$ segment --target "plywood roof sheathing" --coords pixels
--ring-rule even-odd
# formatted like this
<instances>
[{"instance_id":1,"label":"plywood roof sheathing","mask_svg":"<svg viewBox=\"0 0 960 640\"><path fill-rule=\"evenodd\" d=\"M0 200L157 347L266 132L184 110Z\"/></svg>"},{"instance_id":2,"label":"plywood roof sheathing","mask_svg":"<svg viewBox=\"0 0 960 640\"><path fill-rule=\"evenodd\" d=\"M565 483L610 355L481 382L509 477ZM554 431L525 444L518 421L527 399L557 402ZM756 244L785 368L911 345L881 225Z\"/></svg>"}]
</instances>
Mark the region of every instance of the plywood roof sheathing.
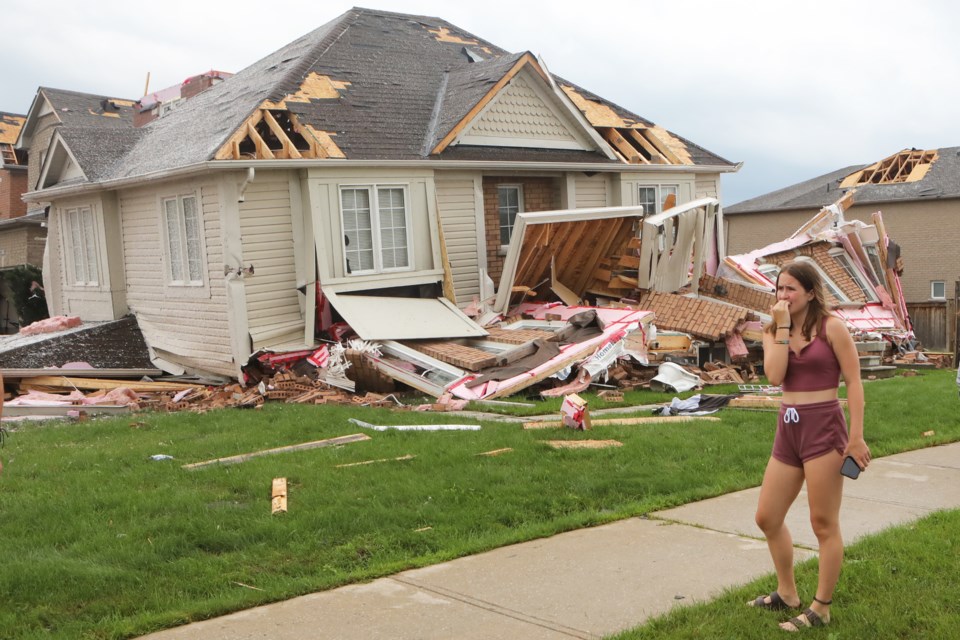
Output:
<instances>
[{"instance_id":1,"label":"plywood roof sheathing","mask_svg":"<svg viewBox=\"0 0 960 640\"><path fill-rule=\"evenodd\" d=\"M311 72L302 82L298 91L288 95L278 102L265 101L260 108L269 109L286 110L286 102L309 103L311 99L339 99L341 95L352 83L345 81L338 81L327 76Z\"/></svg>"},{"instance_id":2,"label":"plywood roof sheathing","mask_svg":"<svg viewBox=\"0 0 960 640\"><path fill-rule=\"evenodd\" d=\"M441 26L436 29L427 29L429 33L433 34L439 42L444 42L456 44L470 45L478 48L488 54L492 54L491 48L484 46L479 46L479 42L475 39L468 39L453 33L446 26Z\"/></svg>"},{"instance_id":3,"label":"plywood roof sheathing","mask_svg":"<svg viewBox=\"0 0 960 640\"><path fill-rule=\"evenodd\" d=\"M622 118L610 107L601 103L590 100L584 97L571 86L561 86L563 90L574 103L585 115L590 124L595 127L604 127L627 128L636 123L633 121L626 121Z\"/></svg>"}]
</instances>

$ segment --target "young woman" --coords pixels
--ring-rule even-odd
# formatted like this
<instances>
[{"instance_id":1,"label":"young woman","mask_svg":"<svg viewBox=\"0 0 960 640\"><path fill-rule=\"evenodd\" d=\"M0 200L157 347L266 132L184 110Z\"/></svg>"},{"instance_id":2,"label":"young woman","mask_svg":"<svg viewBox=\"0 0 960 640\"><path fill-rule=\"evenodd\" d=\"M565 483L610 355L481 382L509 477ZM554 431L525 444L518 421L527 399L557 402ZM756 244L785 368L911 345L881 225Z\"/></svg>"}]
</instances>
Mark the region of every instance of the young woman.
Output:
<instances>
[{"instance_id":1,"label":"young woman","mask_svg":"<svg viewBox=\"0 0 960 640\"><path fill-rule=\"evenodd\" d=\"M778 589L747 604L771 610L799 609L802 602L795 583L792 536L783 521L806 480L811 525L819 544L819 572L817 590L810 606L780 627L788 632L824 625L830 622L830 606L844 556L839 521L843 482L840 470L845 456L852 456L862 470L869 466L871 455L863 436L864 396L856 347L843 321L829 314L824 301L822 281L815 267L801 260L783 265L776 282L776 302L771 310L772 322L764 329L764 373L772 385L783 385L782 401L772 454L764 474L755 521L766 537L778 579ZM850 420L849 431L837 396L841 373L845 382Z\"/></svg>"}]
</instances>

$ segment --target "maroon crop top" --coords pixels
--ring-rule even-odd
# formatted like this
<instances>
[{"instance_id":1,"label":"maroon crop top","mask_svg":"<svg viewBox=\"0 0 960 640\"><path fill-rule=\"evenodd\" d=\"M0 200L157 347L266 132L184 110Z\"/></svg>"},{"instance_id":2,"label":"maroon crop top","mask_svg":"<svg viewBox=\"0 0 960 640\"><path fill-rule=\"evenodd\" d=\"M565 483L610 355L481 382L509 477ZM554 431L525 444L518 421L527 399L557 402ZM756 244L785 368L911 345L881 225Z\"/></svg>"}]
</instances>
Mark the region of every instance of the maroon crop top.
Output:
<instances>
[{"instance_id":1,"label":"maroon crop top","mask_svg":"<svg viewBox=\"0 0 960 640\"><path fill-rule=\"evenodd\" d=\"M782 390L787 391L817 391L835 388L839 387L840 365L832 348L825 337L826 319L825 317L817 334L812 341L805 346L798 356L792 348L788 348L789 353L787 370L782 383Z\"/></svg>"}]
</instances>

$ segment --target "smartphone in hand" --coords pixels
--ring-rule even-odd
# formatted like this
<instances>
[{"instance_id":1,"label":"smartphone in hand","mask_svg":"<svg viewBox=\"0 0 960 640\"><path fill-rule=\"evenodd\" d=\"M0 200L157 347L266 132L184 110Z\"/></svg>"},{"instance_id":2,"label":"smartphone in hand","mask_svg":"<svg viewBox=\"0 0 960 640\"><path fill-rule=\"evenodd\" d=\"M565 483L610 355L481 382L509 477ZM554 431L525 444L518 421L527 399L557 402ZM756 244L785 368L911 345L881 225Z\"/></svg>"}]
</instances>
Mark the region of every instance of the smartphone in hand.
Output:
<instances>
[{"instance_id":1,"label":"smartphone in hand","mask_svg":"<svg viewBox=\"0 0 960 640\"><path fill-rule=\"evenodd\" d=\"M852 456L847 456L844 460L841 469L841 473L842 475L852 479L857 479L861 472L861 469Z\"/></svg>"}]
</instances>

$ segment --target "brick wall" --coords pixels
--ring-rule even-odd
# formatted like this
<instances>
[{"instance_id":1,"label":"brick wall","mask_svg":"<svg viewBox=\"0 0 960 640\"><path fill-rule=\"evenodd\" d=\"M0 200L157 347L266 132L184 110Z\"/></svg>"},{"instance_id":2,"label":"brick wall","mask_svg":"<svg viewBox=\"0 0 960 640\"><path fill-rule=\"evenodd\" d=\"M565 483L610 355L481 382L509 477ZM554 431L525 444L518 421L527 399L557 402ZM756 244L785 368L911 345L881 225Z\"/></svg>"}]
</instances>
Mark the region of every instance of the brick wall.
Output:
<instances>
[{"instance_id":1,"label":"brick wall","mask_svg":"<svg viewBox=\"0 0 960 640\"><path fill-rule=\"evenodd\" d=\"M780 266L792 260L798 255L805 256L816 262L831 280L852 302L866 303L866 298L858 284L853 280L836 259L829 255L829 250L835 245L825 241L799 247L796 249L767 256L766 261ZM827 304L832 305L840 302L825 288L825 295Z\"/></svg>"},{"instance_id":2,"label":"brick wall","mask_svg":"<svg viewBox=\"0 0 960 640\"><path fill-rule=\"evenodd\" d=\"M650 291L644 291L634 306L635 309L653 311L655 315L654 324L658 329L685 332L699 338L717 341L733 334L737 326L742 322L753 317L752 313L747 309L700 298L689 298L678 294Z\"/></svg>"},{"instance_id":3,"label":"brick wall","mask_svg":"<svg viewBox=\"0 0 960 640\"><path fill-rule=\"evenodd\" d=\"M515 184L522 185L523 199L523 212L550 211L560 209L561 191L559 178L501 177L483 177L483 189L486 245L488 273L495 284L499 284L499 280L502 275L504 256L500 254L500 237L498 203L498 184Z\"/></svg>"},{"instance_id":4,"label":"brick wall","mask_svg":"<svg viewBox=\"0 0 960 640\"><path fill-rule=\"evenodd\" d=\"M701 295L744 307L756 311L768 314L776 301L776 295L772 292L766 292L741 284L706 274L700 279L700 291Z\"/></svg>"},{"instance_id":5,"label":"brick wall","mask_svg":"<svg viewBox=\"0 0 960 640\"><path fill-rule=\"evenodd\" d=\"M930 281L945 281L949 298L953 296L954 284L960 277L960 235L960 199L944 199L940 200L869 204L855 203L845 214L846 220L859 220L872 225L872 213L880 209L887 233L901 248L904 266L901 284L905 300L910 303L925 302L930 299ZM727 252L731 255L746 253L786 238L818 212L818 206L803 211L729 215L724 216L727 226Z\"/></svg>"},{"instance_id":6,"label":"brick wall","mask_svg":"<svg viewBox=\"0 0 960 640\"><path fill-rule=\"evenodd\" d=\"M26 204L21 199L22 194L27 191L27 171L23 169L0 168L0 219L8 219L24 215L27 209Z\"/></svg>"}]
</instances>

